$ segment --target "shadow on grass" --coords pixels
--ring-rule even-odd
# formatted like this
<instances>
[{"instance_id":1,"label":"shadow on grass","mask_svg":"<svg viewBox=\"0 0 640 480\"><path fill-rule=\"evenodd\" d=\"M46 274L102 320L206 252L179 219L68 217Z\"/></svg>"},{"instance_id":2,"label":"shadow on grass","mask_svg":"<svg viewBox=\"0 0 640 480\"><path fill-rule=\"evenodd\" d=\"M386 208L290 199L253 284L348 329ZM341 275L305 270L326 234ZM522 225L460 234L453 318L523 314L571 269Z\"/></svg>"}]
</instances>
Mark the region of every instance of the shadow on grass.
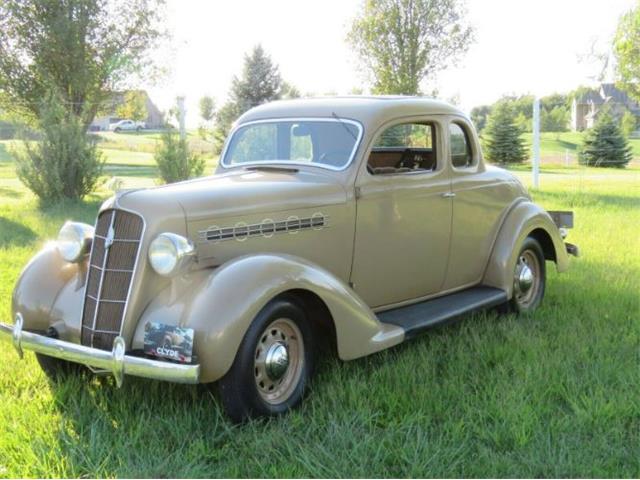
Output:
<instances>
[{"instance_id":1,"label":"shadow on grass","mask_svg":"<svg viewBox=\"0 0 640 480\"><path fill-rule=\"evenodd\" d=\"M134 165L116 164L106 164L103 173L107 175L116 176L124 176L140 178L147 177L152 178L158 176L158 169L153 166Z\"/></svg>"},{"instance_id":2,"label":"shadow on grass","mask_svg":"<svg viewBox=\"0 0 640 480\"><path fill-rule=\"evenodd\" d=\"M0 163L4 163L13 162L13 160L12 156L8 150L6 144L2 143L0 143Z\"/></svg>"},{"instance_id":3,"label":"shadow on grass","mask_svg":"<svg viewBox=\"0 0 640 480\"><path fill-rule=\"evenodd\" d=\"M25 246L30 244L37 240L37 235L34 231L20 223L8 219L4 217L0 217L0 247L4 248L12 246Z\"/></svg>"},{"instance_id":4,"label":"shadow on grass","mask_svg":"<svg viewBox=\"0 0 640 480\"><path fill-rule=\"evenodd\" d=\"M0 187L0 197L4 197L13 198L15 199L20 198L24 196L24 192L19 191L15 189L6 187Z\"/></svg>"}]
</instances>

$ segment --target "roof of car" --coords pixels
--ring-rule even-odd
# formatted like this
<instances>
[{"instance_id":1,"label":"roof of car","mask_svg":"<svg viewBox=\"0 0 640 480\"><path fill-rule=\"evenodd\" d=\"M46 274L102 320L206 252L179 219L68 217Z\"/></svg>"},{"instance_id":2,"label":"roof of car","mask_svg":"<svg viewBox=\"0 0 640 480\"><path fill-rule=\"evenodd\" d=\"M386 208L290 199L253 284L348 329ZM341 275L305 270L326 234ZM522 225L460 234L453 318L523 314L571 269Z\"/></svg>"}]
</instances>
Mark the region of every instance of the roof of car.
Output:
<instances>
[{"instance_id":1,"label":"roof of car","mask_svg":"<svg viewBox=\"0 0 640 480\"><path fill-rule=\"evenodd\" d=\"M349 96L345 97L325 97L285 100L275 101L255 107L247 112L239 118L238 124L273 118L336 117L357 120L364 124L382 122L393 118L431 114L437 114L458 115L466 118L464 113L450 104L430 98L410 96Z\"/></svg>"}]
</instances>

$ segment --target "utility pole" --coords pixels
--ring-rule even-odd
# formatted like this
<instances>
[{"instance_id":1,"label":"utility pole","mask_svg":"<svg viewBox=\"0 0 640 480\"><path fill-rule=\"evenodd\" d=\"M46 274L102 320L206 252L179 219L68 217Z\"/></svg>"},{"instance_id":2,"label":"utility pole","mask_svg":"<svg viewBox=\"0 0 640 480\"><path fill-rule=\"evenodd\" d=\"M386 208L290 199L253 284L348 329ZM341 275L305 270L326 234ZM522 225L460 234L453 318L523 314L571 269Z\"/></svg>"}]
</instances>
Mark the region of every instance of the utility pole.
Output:
<instances>
[{"instance_id":1,"label":"utility pole","mask_svg":"<svg viewBox=\"0 0 640 480\"><path fill-rule=\"evenodd\" d=\"M539 188L539 173L540 151L540 102L538 97L536 96L534 100L533 107L533 160L532 164L533 182L533 188Z\"/></svg>"},{"instance_id":2,"label":"utility pole","mask_svg":"<svg viewBox=\"0 0 640 480\"><path fill-rule=\"evenodd\" d=\"M177 97L178 112L178 116L180 136L181 139L184 140L186 139L185 121L186 112L185 107L185 98L186 97L182 96Z\"/></svg>"}]
</instances>

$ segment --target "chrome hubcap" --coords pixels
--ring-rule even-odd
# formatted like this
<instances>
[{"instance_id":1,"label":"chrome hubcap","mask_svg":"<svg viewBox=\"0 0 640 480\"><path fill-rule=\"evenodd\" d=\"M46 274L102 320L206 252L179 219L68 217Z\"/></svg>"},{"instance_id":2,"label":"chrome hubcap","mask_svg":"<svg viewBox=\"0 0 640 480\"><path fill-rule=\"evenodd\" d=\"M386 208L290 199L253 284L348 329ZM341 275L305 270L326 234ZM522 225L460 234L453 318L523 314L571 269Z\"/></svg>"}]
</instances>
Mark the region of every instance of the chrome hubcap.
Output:
<instances>
[{"instance_id":1,"label":"chrome hubcap","mask_svg":"<svg viewBox=\"0 0 640 480\"><path fill-rule=\"evenodd\" d=\"M268 403L279 404L287 400L291 395L298 384L302 374L304 361L304 345L301 332L295 322L286 318L280 318L271 323L262 333L256 345L254 360L254 377L257 390L262 399Z\"/></svg>"},{"instance_id":2,"label":"chrome hubcap","mask_svg":"<svg viewBox=\"0 0 640 480\"><path fill-rule=\"evenodd\" d=\"M523 263L522 263L517 266L519 267L516 273L516 280L519 292L525 293L532 287L534 280L533 272L529 266Z\"/></svg>"},{"instance_id":3,"label":"chrome hubcap","mask_svg":"<svg viewBox=\"0 0 640 480\"><path fill-rule=\"evenodd\" d=\"M527 307L536 298L539 287L540 273L540 267L538 259L534 252L530 250L525 250L520 255L517 262L514 274L514 293L515 299L521 307Z\"/></svg>"},{"instance_id":4,"label":"chrome hubcap","mask_svg":"<svg viewBox=\"0 0 640 480\"><path fill-rule=\"evenodd\" d=\"M266 373L270 379L275 381L281 379L288 369L289 363L289 356L287 348L285 344L281 342L279 342L272 345L267 352L265 362Z\"/></svg>"}]
</instances>

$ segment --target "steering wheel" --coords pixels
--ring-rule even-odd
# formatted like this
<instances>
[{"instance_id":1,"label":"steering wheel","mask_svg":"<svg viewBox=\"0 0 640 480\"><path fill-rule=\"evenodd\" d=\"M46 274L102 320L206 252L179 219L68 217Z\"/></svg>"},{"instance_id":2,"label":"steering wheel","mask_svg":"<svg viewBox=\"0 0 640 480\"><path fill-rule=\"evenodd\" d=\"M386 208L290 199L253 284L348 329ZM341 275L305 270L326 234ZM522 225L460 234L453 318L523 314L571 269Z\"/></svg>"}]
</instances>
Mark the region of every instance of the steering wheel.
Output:
<instances>
[{"instance_id":1,"label":"steering wheel","mask_svg":"<svg viewBox=\"0 0 640 480\"><path fill-rule=\"evenodd\" d=\"M412 149L408 148L404 150L404 151L400 160L395 164L395 168L413 168L415 165L415 161L413 157Z\"/></svg>"}]
</instances>

